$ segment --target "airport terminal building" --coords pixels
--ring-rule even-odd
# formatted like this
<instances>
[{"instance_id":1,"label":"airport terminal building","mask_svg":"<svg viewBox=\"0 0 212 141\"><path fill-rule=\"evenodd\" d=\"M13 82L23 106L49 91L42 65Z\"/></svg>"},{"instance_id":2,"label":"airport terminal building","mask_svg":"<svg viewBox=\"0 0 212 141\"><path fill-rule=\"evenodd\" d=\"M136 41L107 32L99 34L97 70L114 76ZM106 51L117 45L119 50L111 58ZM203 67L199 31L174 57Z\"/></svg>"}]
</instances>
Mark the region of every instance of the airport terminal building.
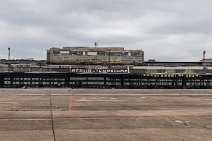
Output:
<instances>
[{"instance_id":1,"label":"airport terminal building","mask_svg":"<svg viewBox=\"0 0 212 141\"><path fill-rule=\"evenodd\" d=\"M50 48L47 52L47 60L0 60L0 87L4 88L17 87L61 87L84 88L212 88L212 63L211 59L206 59L196 62L172 62L144 61L144 50L126 50L120 47L91 48L87 47L65 47L61 48Z\"/></svg>"},{"instance_id":2,"label":"airport terminal building","mask_svg":"<svg viewBox=\"0 0 212 141\"><path fill-rule=\"evenodd\" d=\"M47 52L47 60L48 64L105 64L109 63L114 64L123 64L140 63L144 61L144 51L142 50L126 50L122 47L64 47L62 48L50 48Z\"/></svg>"}]
</instances>

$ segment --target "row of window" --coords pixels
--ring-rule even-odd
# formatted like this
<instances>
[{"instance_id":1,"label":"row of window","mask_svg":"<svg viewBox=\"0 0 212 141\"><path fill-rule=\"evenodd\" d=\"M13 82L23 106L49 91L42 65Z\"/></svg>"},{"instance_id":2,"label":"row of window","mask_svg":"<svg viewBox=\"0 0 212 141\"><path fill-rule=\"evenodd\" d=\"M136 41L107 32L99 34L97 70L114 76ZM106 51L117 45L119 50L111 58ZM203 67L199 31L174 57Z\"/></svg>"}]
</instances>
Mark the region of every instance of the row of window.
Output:
<instances>
[{"instance_id":1,"label":"row of window","mask_svg":"<svg viewBox=\"0 0 212 141\"><path fill-rule=\"evenodd\" d=\"M79 56L143 56L143 52L139 51L141 52L137 51L139 52L111 52L113 51L109 52L99 51L98 52L92 51L94 52L88 51L59 51L59 52L57 51L55 52L54 53L54 54L59 55L64 55Z\"/></svg>"},{"instance_id":2,"label":"row of window","mask_svg":"<svg viewBox=\"0 0 212 141\"><path fill-rule=\"evenodd\" d=\"M123 79L123 82L173 82L177 81L178 82L182 82L182 79L175 80L171 79ZM39 83L46 82L50 83L59 82L65 82L65 80L63 79L44 80L37 80L37 79L32 81L27 79L16 79L12 80L6 79L5 78L4 83L8 83L12 81L15 82L30 82L28 83L33 82ZM98 83L104 82L104 79L102 78L88 78L88 79L85 77L80 78L80 77L78 78L74 78L69 81L72 82L94 82L96 81ZM194 80L190 79L192 80L187 80L187 82L211 82L212 80L205 79L199 80L201 79L192 79ZM122 82L122 79L106 79L106 82Z\"/></svg>"},{"instance_id":3,"label":"row of window","mask_svg":"<svg viewBox=\"0 0 212 141\"><path fill-rule=\"evenodd\" d=\"M140 83L134 82L124 82L123 85L139 85L143 86L148 85L159 85L157 86L162 85L168 85L172 86L173 84L172 82L159 82L161 83L153 82L144 82ZM74 82L70 82L69 85L121 85L121 83L119 82L106 82L106 84L103 82L84 82L80 83ZM17 82L13 82L14 85L41 85L39 84L44 85L51 85L49 84L54 85L65 85L65 83L55 82L41 82L43 83L35 82L22 82L24 83ZM204 82L205 83L196 82L198 83L194 82L187 82L186 85L189 86L212 86L212 82L208 83ZM12 83L9 81L5 81L4 83L5 85L9 85ZM182 84L182 82L177 82L179 83L175 83L175 85L181 86Z\"/></svg>"},{"instance_id":4,"label":"row of window","mask_svg":"<svg viewBox=\"0 0 212 141\"><path fill-rule=\"evenodd\" d=\"M40 85L38 84L47 85L51 85L49 84L54 85L65 85L65 82L27 82L29 81L22 82L18 82L16 81L12 83L15 85L32 85L30 84L35 85ZM11 81L4 81L4 84L9 85L11 84Z\"/></svg>"},{"instance_id":5,"label":"row of window","mask_svg":"<svg viewBox=\"0 0 212 141\"><path fill-rule=\"evenodd\" d=\"M148 74L146 73L151 74L187 74L185 73L190 74L199 74L203 72L203 71L202 69L196 70L197 69L193 70L192 69L188 70L182 70L174 69L170 70L162 69L153 69L155 70L151 69L153 70L147 69L134 69L130 70L131 73L144 74Z\"/></svg>"}]
</instances>

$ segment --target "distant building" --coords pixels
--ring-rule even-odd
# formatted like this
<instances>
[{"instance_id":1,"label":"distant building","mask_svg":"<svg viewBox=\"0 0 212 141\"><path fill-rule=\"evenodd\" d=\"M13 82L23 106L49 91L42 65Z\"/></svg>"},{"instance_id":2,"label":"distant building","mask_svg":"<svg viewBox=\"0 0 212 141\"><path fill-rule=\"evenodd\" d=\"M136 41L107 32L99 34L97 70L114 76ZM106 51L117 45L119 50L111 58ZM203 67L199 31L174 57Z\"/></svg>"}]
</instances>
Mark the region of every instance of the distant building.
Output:
<instances>
[{"instance_id":1,"label":"distant building","mask_svg":"<svg viewBox=\"0 0 212 141\"><path fill-rule=\"evenodd\" d=\"M0 64L32 64L45 65L46 64L46 60L36 60L33 58L30 58L26 59L9 59L11 60L5 59L0 59Z\"/></svg>"},{"instance_id":2,"label":"distant building","mask_svg":"<svg viewBox=\"0 0 212 141\"><path fill-rule=\"evenodd\" d=\"M47 52L47 62L50 64L102 64L106 63L117 64L125 64L136 63L140 63L144 61L144 51L142 50L126 50L122 47L73 47L64 47L62 48L50 48Z\"/></svg>"},{"instance_id":3,"label":"distant building","mask_svg":"<svg viewBox=\"0 0 212 141\"><path fill-rule=\"evenodd\" d=\"M205 58L207 59L203 59L200 61L204 64L202 65L208 66L212 66L212 59L210 58Z\"/></svg>"}]
</instances>

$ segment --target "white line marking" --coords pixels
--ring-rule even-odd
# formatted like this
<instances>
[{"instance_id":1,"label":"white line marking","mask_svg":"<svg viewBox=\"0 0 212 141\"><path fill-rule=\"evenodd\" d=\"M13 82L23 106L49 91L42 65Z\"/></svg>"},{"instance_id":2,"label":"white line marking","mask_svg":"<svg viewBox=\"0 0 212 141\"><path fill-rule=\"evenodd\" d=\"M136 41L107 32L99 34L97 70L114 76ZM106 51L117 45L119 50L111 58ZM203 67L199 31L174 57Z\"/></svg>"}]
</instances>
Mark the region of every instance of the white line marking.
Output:
<instances>
[{"instance_id":1,"label":"white line marking","mask_svg":"<svg viewBox=\"0 0 212 141\"><path fill-rule=\"evenodd\" d=\"M50 119L0 119L0 121L9 121L7 120L12 121L41 121L52 120Z\"/></svg>"},{"instance_id":2,"label":"white line marking","mask_svg":"<svg viewBox=\"0 0 212 141\"><path fill-rule=\"evenodd\" d=\"M72 95L77 96L212 96L212 94L107 94L101 93L103 94L51 94L51 96L74 96ZM50 96L47 94L5 94L3 95L12 96ZM0 96L2 95L4 94L0 94Z\"/></svg>"},{"instance_id":3,"label":"white line marking","mask_svg":"<svg viewBox=\"0 0 212 141\"><path fill-rule=\"evenodd\" d=\"M0 104L17 104L19 102L0 102Z\"/></svg>"},{"instance_id":4,"label":"white line marking","mask_svg":"<svg viewBox=\"0 0 212 141\"><path fill-rule=\"evenodd\" d=\"M85 102L93 102L91 101L99 102L97 101L101 102L105 102L118 101L122 101L120 100L76 100L74 101Z\"/></svg>"},{"instance_id":5,"label":"white line marking","mask_svg":"<svg viewBox=\"0 0 212 141\"><path fill-rule=\"evenodd\" d=\"M207 101L212 101L212 99L203 99Z\"/></svg>"}]
</instances>

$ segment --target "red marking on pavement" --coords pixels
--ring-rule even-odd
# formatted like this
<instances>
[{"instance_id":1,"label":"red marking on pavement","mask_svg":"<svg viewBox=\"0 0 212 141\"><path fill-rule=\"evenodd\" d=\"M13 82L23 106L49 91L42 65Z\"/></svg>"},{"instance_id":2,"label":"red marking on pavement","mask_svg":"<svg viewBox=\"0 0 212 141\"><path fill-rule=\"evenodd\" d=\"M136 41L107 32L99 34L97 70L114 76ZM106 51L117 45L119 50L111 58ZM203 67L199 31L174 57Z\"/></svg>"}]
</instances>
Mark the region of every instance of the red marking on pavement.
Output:
<instances>
[{"instance_id":1,"label":"red marking on pavement","mask_svg":"<svg viewBox=\"0 0 212 141\"><path fill-rule=\"evenodd\" d=\"M70 95L69 104L69 112L73 111L72 110L72 97Z\"/></svg>"}]
</instances>

